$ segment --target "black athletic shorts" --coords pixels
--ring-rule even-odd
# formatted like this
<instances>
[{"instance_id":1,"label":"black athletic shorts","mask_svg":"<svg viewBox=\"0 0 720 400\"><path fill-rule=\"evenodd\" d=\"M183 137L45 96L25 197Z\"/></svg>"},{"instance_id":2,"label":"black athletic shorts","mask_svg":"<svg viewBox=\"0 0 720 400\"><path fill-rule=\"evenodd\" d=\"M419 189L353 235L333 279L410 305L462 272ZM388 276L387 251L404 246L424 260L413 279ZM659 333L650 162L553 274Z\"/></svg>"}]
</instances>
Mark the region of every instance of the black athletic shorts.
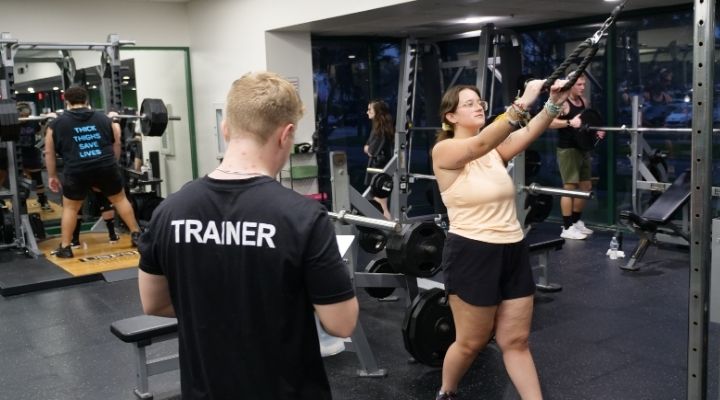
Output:
<instances>
[{"instance_id":1,"label":"black athletic shorts","mask_svg":"<svg viewBox=\"0 0 720 400\"><path fill-rule=\"evenodd\" d=\"M103 167L98 169L91 169L78 173L65 174L62 181L63 191L63 196L72 200L84 200L89 190L93 187L98 188L102 194L109 197L120 193L123 189L123 182L118 166Z\"/></svg>"},{"instance_id":2,"label":"black athletic shorts","mask_svg":"<svg viewBox=\"0 0 720 400\"><path fill-rule=\"evenodd\" d=\"M22 157L22 162L23 168L31 170L42 169L43 166L42 161L42 154L39 148L33 147L19 147Z\"/></svg>"},{"instance_id":3,"label":"black athletic shorts","mask_svg":"<svg viewBox=\"0 0 720 400\"><path fill-rule=\"evenodd\" d=\"M498 305L504 300L526 297L535 293L535 284L530 263L528 247L525 239L519 242L506 244L500 244L488 243L470 239L455 234L449 233L446 239L443 252L442 266L444 273L446 291L450 294L455 294L464 301L475 306L487 306Z\"/></svg>"}]
</instances>

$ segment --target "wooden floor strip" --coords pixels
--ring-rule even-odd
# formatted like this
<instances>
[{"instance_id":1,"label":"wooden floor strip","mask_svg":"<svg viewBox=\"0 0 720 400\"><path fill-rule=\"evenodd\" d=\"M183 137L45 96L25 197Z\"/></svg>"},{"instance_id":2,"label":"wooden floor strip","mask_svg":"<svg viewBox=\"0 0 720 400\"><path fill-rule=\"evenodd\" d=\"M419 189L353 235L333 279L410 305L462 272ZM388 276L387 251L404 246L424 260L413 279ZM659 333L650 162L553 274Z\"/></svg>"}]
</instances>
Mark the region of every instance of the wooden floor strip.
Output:
<instances>
[{"instance_id":1,"label":"wooden floor strip","mask_svg":"<svg viewBox=\"0 0 720 400\"><path fill-rule=\"evenodd\" d=\"M92 232L80 234L81 247L73 250L74 258L67 259L59 258L49 253L60 244L60 237L45 240L38 244L39 249L50 261L74 276L79 276L105 272L115 270L137 267L139 262L139 254L136 248L132 247L129 234L120 234L120 240L115 243L109 243L108 234L104 232Z\"/></svg>"}]
</instances>

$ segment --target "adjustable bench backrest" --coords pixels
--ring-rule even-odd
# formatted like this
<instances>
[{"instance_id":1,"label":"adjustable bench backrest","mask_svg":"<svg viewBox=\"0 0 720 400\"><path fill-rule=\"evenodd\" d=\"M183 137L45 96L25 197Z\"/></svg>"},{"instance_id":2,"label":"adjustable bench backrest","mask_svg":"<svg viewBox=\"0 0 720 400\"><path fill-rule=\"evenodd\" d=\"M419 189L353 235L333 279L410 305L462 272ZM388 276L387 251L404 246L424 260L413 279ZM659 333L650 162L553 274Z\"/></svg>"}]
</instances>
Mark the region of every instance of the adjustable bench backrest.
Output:
<instances>
[{"instance_id":1,"label":"adjustable bench backrest","mask_svg":"<svg viewBox=\"0 0 720 400\"><path fill-rule=\"evenodd\" d=\"M649 208L642 214L642 218L660 225L664 225L668 223L672 215L684 205L690 199L690 171L685 171L672 183L665 192L661 194Z\"/></svg>"}]
</instances>

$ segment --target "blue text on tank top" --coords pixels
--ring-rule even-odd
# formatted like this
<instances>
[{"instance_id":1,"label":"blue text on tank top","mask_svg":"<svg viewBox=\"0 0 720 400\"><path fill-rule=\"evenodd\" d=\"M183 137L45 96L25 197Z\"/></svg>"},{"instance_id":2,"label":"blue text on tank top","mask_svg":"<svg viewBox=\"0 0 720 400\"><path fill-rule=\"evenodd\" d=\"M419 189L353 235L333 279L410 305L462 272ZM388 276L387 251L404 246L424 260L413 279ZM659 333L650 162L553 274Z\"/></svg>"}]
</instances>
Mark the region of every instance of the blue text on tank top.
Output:
<instances>
[{"instance_id":1,"label":"blue text on tank top","mask_svg":"<svg viewBox=\"0 0 720 400\"><path fill-rule=\"evenodd\" d=\"M76 132L72 139L78 144L79 152L79 158L82 159L94 158L102 155L99 142L101 136L95 125L85 125L87 126L76 127L72 129Z\"/></svg>"}]
</instances>

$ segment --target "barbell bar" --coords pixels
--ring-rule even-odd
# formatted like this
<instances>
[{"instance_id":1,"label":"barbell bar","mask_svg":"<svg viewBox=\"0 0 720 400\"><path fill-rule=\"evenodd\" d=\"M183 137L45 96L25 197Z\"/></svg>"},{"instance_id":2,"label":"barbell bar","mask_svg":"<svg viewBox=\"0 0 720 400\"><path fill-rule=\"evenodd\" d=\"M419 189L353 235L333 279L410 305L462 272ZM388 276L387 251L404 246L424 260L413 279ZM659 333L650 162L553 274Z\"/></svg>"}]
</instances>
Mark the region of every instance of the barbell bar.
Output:
<instances>
[{"instance_id":1,"label":"barbell bar","mask_svg":"<svg viewBox=\"0 0 720 400\"><path fill-rule=\"evenodd\" d=\"M362 216L349 213L345 210L341 210L339 213L332 212L328 212L328 216L341 222L350 223L361 226L386 230L396 232L401 232L402 226L399 222L384 220Z\"/></svg>"},{"instance_id":2,"label":"barbell bar","mask_svg":"<svg viewBox=\"0 0 720 400\"><path fill-rule=\"evenodd\" d=\"M178 121L182 119L178 116L168 116L168 112L164 102L160 99L155 99L147 98L142 101L139 113L135 115L127 114L121 114L111 117L113 120L130 119L136 119L140 121L140 129L145 136L161 136L165 131L169 120ZM13 100L9 99L7 100L0 100L0 139L7 141L14 141L18 139L19 133L19 123L30 121L42 121L54 118L54 116L47 114L38 116L18 117L17 103Z\"/></svg>"},{"instance_id":3,"label":"barbell bar","mask_svg":"<svg viewBox=\"0 0 720 400\"><path fill-rule=\"evenodd\" d=\"M693 128L685 128L649 127L638 127L636 128L628 127L625 125L618 127L604 127L588 126L587 129L590 130L600 131L619 132L627 132L631 131L636 132L655 132L678 133L691 133ZM717 129L713 129L713 133L720 132L720 129L716 128Z\"/></svg>"},{"instance_id":4,"label":"barbell bar","mask_svg":"<svg viewBox=\"0 0 720 400\"><path fill-rule=\"evenodd\" d=\"M33 121L43 121L56 118L53 115L42 114L38 116L20 117L19 116L18 121L22 122ZM148 118L145 114L138 115L124 114L111 116L111 119L138 119L140 120ZM168 116L168 120L179 121L182 119L178 116ZM57 114L62 114L63 110L58 110Z\"/></svg>"},{"instance_id":5,"label":"barbell bar","mask_svg":"<svg viewBox=\"0 0 720 400\"><path fill-rule=\"evenodd\" d=\"M584 199L591 199L595 196L593 191L587 192L575 190L570 190L561 188L547 187L542 186L536 183L532 183L527 186L520 186L520 189L527 191L531 195L548 194L546 195L569 197Z\"/></svg>"}]
</instances>

